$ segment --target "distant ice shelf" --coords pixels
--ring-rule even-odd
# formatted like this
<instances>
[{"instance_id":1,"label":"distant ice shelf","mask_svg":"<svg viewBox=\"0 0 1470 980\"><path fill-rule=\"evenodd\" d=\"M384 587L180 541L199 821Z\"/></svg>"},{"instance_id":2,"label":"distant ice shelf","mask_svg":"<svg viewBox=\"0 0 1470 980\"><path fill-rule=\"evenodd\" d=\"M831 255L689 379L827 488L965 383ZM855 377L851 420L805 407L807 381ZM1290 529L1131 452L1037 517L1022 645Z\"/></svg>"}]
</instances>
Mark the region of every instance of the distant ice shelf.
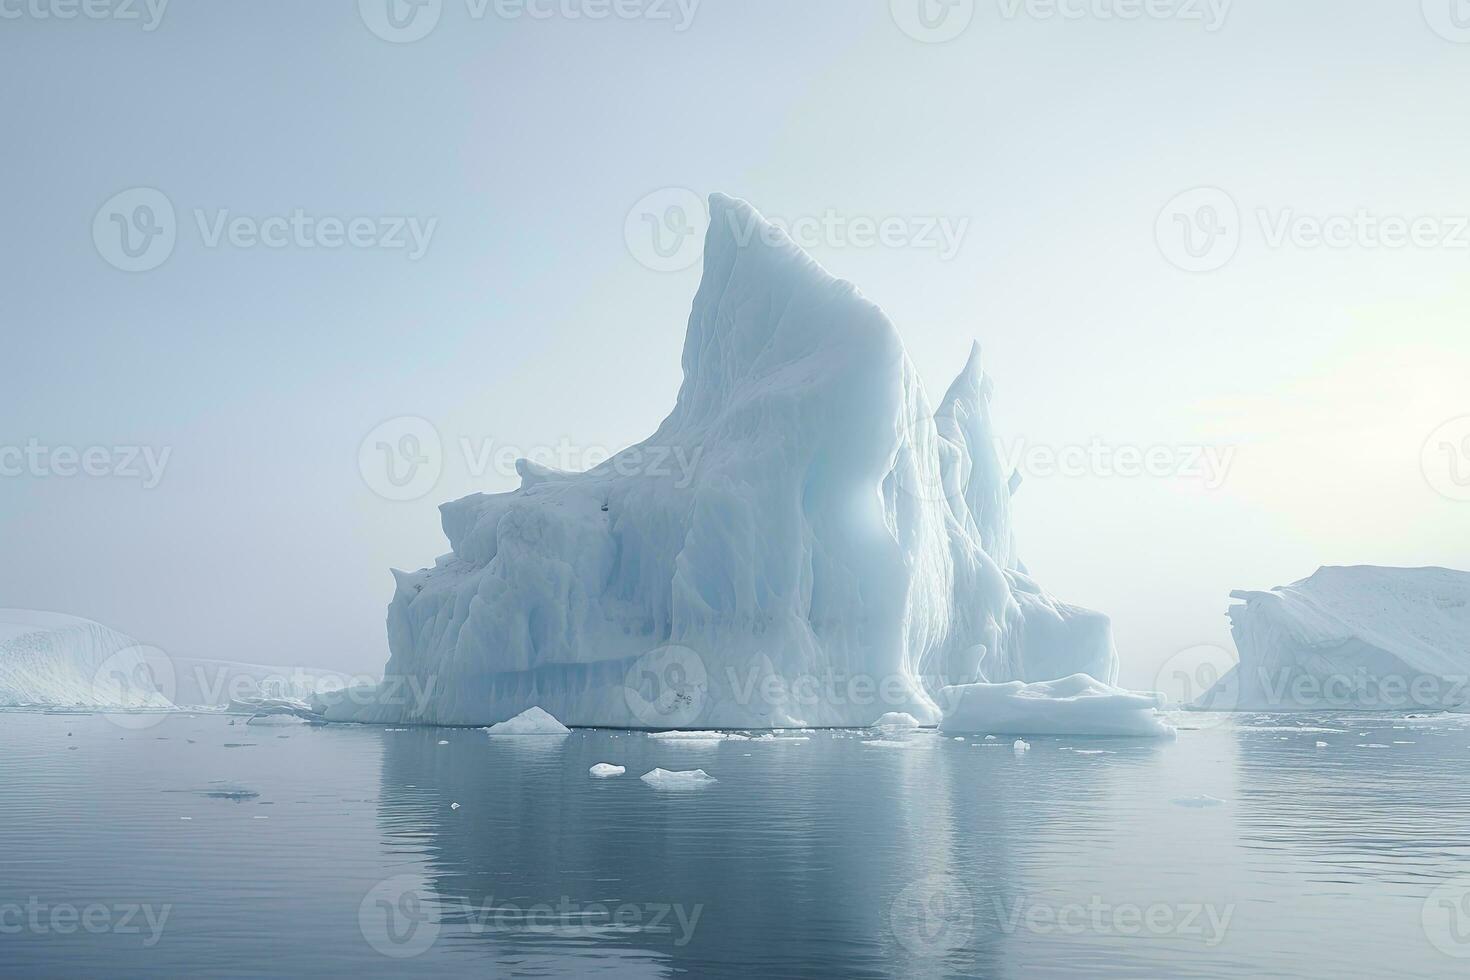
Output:
<instances>
[{"instance_id":1,"label":"distant ice shelf","mask_svg":"<svg viewBox=\"0 0 1470 980\"><path fill-rule=\"evenodd\" d=\"M1237 591L1231 597L1241 601L1228 610L1240 663L1194 703L1195 708L1218 710L1310 710L1355 708L1374 710L1470 710L1470 573L1441 568L1323 567L1307 579L1268 591Z\"/></svg>"}]
</instances>

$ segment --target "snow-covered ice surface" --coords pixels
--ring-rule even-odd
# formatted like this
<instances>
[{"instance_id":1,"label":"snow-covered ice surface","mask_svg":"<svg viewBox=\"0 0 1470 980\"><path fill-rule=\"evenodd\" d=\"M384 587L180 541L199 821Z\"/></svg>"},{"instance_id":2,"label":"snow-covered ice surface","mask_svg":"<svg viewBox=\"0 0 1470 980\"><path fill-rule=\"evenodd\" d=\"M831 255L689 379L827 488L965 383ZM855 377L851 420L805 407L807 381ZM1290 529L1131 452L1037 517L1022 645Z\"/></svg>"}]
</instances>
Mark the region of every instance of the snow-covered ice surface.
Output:
<instances>
[{"instance_id":1,"label":"snow-covered ice surface","mask_svg":"<svg viewBox=\"0 0 1470 980\"><path fill-rule=\"evenodd\" d=\"M1354 567L1324 567L1307 579L1266 592L1237 591L1231 596L1241 601L1228 610L1241 663L1196 702L1197 707L1215 710L1292 710L1334 708L1364 708L1376 710L1463 709L1470 701L1470 573L1439 568Z\"/></svg>"},{"instance_id":2,"label":"snow-covered ice surface","mask_svg":"<svg viewBox=\"0 0 1470 980\"><path fill-rule=\"evenodd\" d=\"M1016 552L1010 498L1019 482L1002 467L991 420L992 386L977 346L936 407L930 402L892 322L852 285L834 278L742 201L714 195L701 282L687 327L681 389L672 413L650 438L586 473L556 472L522 459L519 490L473 495L440 508L451 552L420 572L395 572L397 591L388 611L387 687L404 679L433 696L413 704L398 696L367 705L327 699L328 717L344 720L484 725L540 704L570 725L663 729L694 728L864 727L889 710L935 724L941 687L978 681L1043 680L1083 672L1112 682L1117 658L1108 617L1057 601L1029 577Z\"/></svg>"},{"instance_id":3,"label":"snow-covered ice surface","mask_svg":"<svg viewBox=\"0 0 1470 980\"><path fill-rule=\"evenodd\" d=\"M953 687L941 693L947 709L940 726L945 733L977 734L1172 737L1176 732L1161 715L1162 698L1157 695L1128 692L1083 674L1077 674L1056 681L1031 683L976 684Z\"/></svg>"},{"instance_id":4,"label":"snow-covered ice surface","mask_svg":"<svg viewBox=\"0 0 1470 980\"><path fill-rule=\"evenodd\" d=\"M570 733L570 729L550 714L538 706L534 706L514 717L489 727L487 731L490 735L499 736L566 735Z\"/></svg>"}]
</instances>

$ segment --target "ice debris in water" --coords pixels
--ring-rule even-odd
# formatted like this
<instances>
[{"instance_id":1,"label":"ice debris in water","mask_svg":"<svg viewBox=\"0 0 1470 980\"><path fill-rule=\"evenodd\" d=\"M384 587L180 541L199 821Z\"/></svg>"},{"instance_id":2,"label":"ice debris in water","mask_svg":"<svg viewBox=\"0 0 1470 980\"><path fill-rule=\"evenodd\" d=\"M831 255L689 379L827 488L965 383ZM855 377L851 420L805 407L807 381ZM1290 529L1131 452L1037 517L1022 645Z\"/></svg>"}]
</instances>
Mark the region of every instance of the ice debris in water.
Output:
<instances>
[{"instance_id":1,"label":"ice debris in water","mask_svg":"<svg viewBox=\"0 0 1470 980\"><path fill-rule=\"evenodd\" d=\"M909 714L902 712L889 712L878 718L873 727L881 728L912 729L920 727L919 721Z\"/></svg>"},{"instance_id":2,"label":"ice debris in water","mask_svg":"<svg viewBox=\"0 0 1470 980\"><path fill-rule=\"evenodd\" d=\"M1172 802L1176 805L1189 808L1208 808L1221 805L1226 801L1209 795L1198 795L1198 796L1174 799Z\"/></svg>"},{"instance_id":3,"label":"ice debris in water","mask_svg":"<svg viewBox=\"0 0 1470 980\"><path fill-rule=\"evenodd\" d=\"M626 771L625 767L615 765L607 763L598 763L590 768L589 772L593 776L599 778L606 778L619 776L623 775Z\"/></svg>"},{"instance_id":4,"label":"ice debris in water","mask_svg":"<svg viewBox=\"0 0 1470 980\"><path fill-rule=\"evenodd\" d=\"M689 771L668 771L661 768L656 768L640 777L642 781L659 790L683 790L703 788L718 781L701 769Z\"/></svg>"},{"instance_id":5,"label":"ice debris in water","mask_svg":"<svg viewBox=\"0 0 1470 980\"><path fill-rule=\"evenodd\" d=\"M1023 740L1018 739L1013 744L1013 750L1018 755L1025 753L1031 748L1030 744Z\"/></svg>"}]
</instances>

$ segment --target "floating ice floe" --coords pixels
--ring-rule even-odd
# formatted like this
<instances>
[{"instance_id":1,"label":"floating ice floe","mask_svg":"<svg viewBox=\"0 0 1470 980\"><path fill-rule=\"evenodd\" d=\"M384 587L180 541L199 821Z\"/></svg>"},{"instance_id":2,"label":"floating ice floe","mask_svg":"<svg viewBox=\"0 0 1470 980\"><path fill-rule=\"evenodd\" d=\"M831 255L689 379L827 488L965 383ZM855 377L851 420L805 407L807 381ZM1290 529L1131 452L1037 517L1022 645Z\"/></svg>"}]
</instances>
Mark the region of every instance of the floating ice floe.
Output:
<instances>
[{"instance_id":1,"label":"floating ice floe","mask_svg":"<svg viewBox=\"0 0 1470 980\"><path fill-rule=\"evenodd\" d=\"M665 731L648 733L649 738L658 740L674 742L705 742L728 741L749 741L749 736L733 733L714 731Z\"/></svg>"},{"instance_id":2,"label":"floating ice floe","mask_svg":"<svg viewBox=\"0 0 1470 980\"><path fill-rule=\"evenodd\" d=\"M1023 740L1018 739L1013 744L1013 751L1018 755L1023 754L1031 749L1030 744Z\"/></svg>"},{"instance_id":3,"label":"floating ice floe","mask_svg":"<svg viewBox=\"0 0 1470 980\"><path fill-rule=\"evenodd\" d=\"M1172 800L1175 805L1188 808L1209 808L1221 805L1226 801L1207 795L1199 795L1194 797L1180 798Z\"/></svg>"},{"instance_id":4,"label":"floating ice floe","mask_svg":"<svg viewBox=\"0 0 1470 980\"><path fill-rule=\"evenodd\" d=\"M950 687L940 693L946 708L940 729L947 733L977 733L989 732L1018 735L1173 737L1176 731L1161 717L1162 696L1129 692L1101 682L1083 673L1054 681L1033 683L973 684Z\"/></svg>"},{"instance_id":5,"label":"floating ice floe","mask_svg":"<svg viewBox=\"0 0 1470 980\"><path fill-rule=\"evenodd\" d=\"M642 781L659 790L684 790L704 788L719 781L701 769L689 771L671 771L657 768L640 777Z\"/></svg>"},{"instance_id":6,"label":"floating ice floe","mask_svg":"<svg viewBox=\"0 0 1470 980\"><path fill-rule=\"evenodd\" d=\"M493 736L569 735L570 730L550 714L539 707L533 707L512 718L489 727L485 730Z\"/></svg>"},{"instance_id":7,"label":"floating ice floe","mask_svg":"<svg viewBox=\"0 0 1470 980\"><path fill-rule=\"evenodd\" d=\"M590 768L589 772L593 776L599 778L606 778L620 776L626 772L627 768L607 763L598 763Z\"/></svg>"}]
</instances>

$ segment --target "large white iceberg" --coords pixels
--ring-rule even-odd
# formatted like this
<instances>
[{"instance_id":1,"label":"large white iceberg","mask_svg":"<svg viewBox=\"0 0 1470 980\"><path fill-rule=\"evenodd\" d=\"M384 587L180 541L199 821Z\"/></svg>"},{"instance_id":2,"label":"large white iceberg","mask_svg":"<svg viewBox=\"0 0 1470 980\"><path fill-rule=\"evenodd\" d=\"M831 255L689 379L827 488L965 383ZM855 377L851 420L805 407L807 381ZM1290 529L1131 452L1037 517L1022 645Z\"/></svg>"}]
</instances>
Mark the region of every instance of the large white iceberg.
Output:
<instances>
[{"instance_id":1,"label":"large white iceberg","mask_svg":"<svg viewBox=\"0 0 1470 980\"><path fill-rule=\"evenodd\" d=\"M864 726L895 710L932 725L939 720L938 691L951 684L1052 678L1083 671L1111 682L1117 667L1108 618L1055 600L1030 579L1017 556L1010 515L1015 477L1003 469L991 425L991 389L978 346L935 409L930 403L891 321L852 285L834 278L742 201L713 196L702 280L688 324L678 404L652 437L586 473L555 472L522 460L518 491L476 495L442 506L442 525L453 551L425 570L400 573L388 616L390 657L384 682L434 693L417 704L397 696L376 704L326 702L328 716L348 721L492 724L539 704L570 725L663 729Z\"/></svg>"},{"instance_id":2,"label":"large white iceberg","mask_svg":"<svg viewBox=\"0 0 1470 980\"><path fill-rule=\"evenodd\" d=\"M1129 692L1101 682L1082 673L1050 682L961 685L942 691L945 711L940 730L948 734L966 734L1172 737L1176 732L1159 714L1164 702L1160 695ZM1016 742L1018 751L1025 751L1023 742Z\"/></svg>"},{"instance_id":3,"label":"large white iceberg","mask_svg":"<svg viewBox=\"0 0 1470 980\"><path fill-rule=\"evenodd\" d=\"M1470 573L1440 568L1353 567L1323 567L1307 579L1265 592L1237 591L1231 596L1241 601L1228 610L1240 663L1196 702L1195 707L1222 710L1303 710L1343 708L1387 710L1463 708L1470 704Z\"/></svg>"}]
</instances>

